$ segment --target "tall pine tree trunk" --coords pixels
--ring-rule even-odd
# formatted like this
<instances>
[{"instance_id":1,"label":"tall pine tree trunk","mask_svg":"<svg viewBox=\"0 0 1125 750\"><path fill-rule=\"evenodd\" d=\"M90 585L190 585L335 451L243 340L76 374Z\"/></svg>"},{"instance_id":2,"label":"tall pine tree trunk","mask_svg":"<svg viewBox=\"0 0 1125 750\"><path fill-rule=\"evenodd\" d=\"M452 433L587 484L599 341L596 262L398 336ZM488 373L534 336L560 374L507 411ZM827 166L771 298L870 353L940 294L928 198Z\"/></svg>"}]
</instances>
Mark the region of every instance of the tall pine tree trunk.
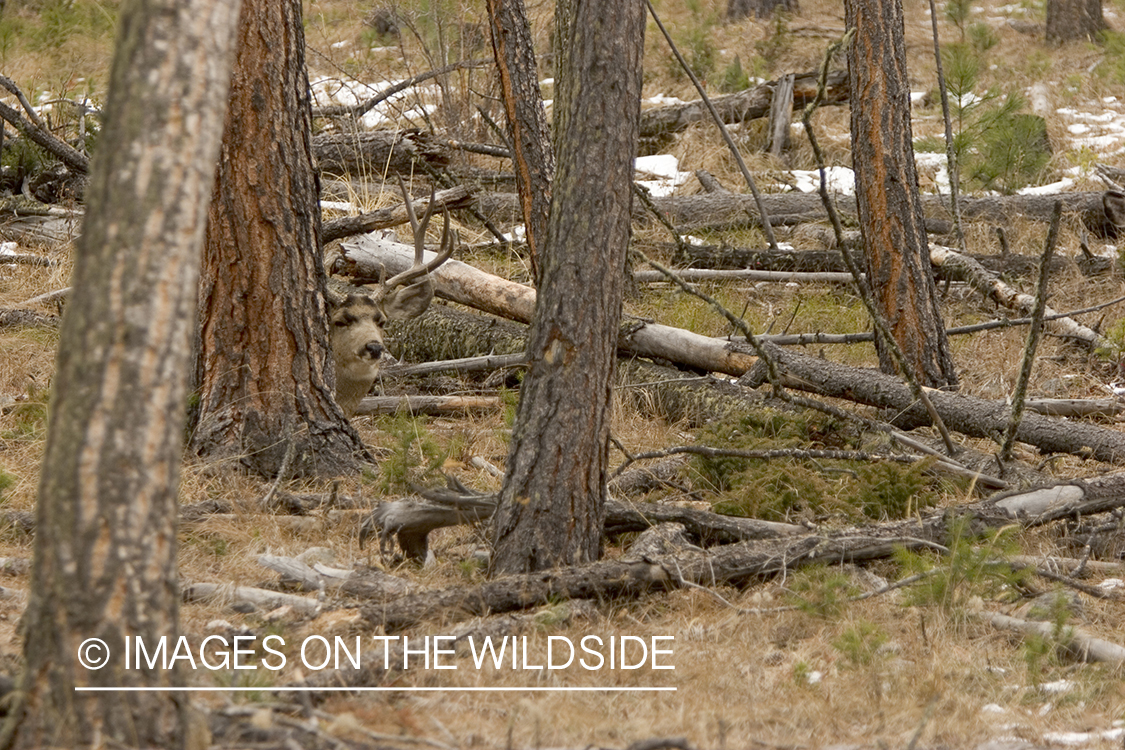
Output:
<instances>
[{"instance_id":1,"label":"tall pine tree trunk","mask_svg":"<svg viewBox=\"0 0 1125 750\"><path fill-rule=\"evenodd\" d=\"M1080 41L1097 40L1100 33L1108 28L1103 15L1102 0L1047 0L1046 41L1058 44L1071 41Z\"/></svg>"},{"instance_id":2,"label":"tall pine tree trunk","mask_svg":"<svg viewBox=\"0 0 1125 750\"><path fill-rule=\"evenodd\" d=\"M352 469L363 444L334 401L326 305L326 279L320 252L319 186L311 151L311 104L305 64L300 0L245 0L239 24L239 43L219 171L210 214L200 290L199 366L200 370L199 417L192 444L197 453L208 458L238 458L248 468L267 477L277 473L291 444L296 458L292 469L302 473L333 474Z\"/></svg>"},{"instance_id":3,"label":"tall pine tree trunk","mask_svg":"<svg viewBox=\"0 0 1125 750\"><path fill-rule=\"evenodd\" d=\"M857 30L848 51L853 166L857 185L857 205L870 287L874 291L875 305L890 326L891 335L905 354L906 362L921 385L936 387L956 386L957 381L930 269L927 244L913 152L901 0L846 0L846 25ZM882 371L896 373L893 356L880 341L877 346Z\"/></svg>"},{"instance_id":4,"label":"tall pine tree trunk","mask_svg":"<svg viewBox=\"0 0 1125 750\"><path fill-rule=\"evenodd\" d=\"M98 746L171 747L203 740L188 721L186 696L163 692L77 692L86 687L166 688L177 680L174 672L139 665L125 670L125 638L142 638L154 647L161 637L177 638L176 534L177 494L200 248L213 184L239 4L219 0L150 0L123 4L103 129L93 162L83 229L76 249L73 288L61 332L39 490L34 564L23 626L25 667L18 701L0 735L0 746L23 748ZM103 668L85 668L103 659Z\"/></svg>"},{"instance_id":5,"label":"tall pine tree trunk","mask_svg":"<svg viewBox=\"0 0 1125 750\"><path fill-rule=\"evenodd\" d=\"M638 0L622 0L610 4L576 3L567 52L561 70L563 95L555 105L565 109L548 231L543 255L537 307L528 342L530 368L521 386L521 398L495 525L494 572L515 573L592 561L599 557L608 455L609 407L624 279L625 257L630 231L633 166L638 130L645 6Z\"/></svg>"},{"instance_id":6,"label":"tall pine tree trunk","mask_svg":"<svg viewBox=\"0 0 1125 750\"><path fill-rule=\"evenodd\" d=\"M512 158L531 260L533 278L538 279L539 255L547 230L554 162L545 112L539 88L536 60L530 26L523 0L487 0L494 52L513 151Z\"/></svg>"}]
</instances>

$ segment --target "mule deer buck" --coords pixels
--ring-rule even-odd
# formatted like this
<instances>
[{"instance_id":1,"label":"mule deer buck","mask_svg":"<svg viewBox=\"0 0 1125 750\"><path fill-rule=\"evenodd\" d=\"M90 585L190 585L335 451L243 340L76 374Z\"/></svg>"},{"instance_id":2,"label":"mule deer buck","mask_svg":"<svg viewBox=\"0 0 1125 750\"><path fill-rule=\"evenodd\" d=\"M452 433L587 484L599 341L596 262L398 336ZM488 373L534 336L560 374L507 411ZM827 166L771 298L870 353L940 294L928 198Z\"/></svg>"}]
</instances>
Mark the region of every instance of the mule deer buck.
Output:
<instances>
[{"instance_id":1,"label":"mule deer buck","mask_svg":"<svg viewBox=\"0 0 1125 750\"><path fill-rule=\"evenodd\" d=\"M399 178L414 239L414 262L411 268L388 279L380 279L379 289L370 296L365 294L329 295L330 340L335 362L336 400L347 418L353 416L360 402L370 389L378 373L384 350L384 325L391 320L407 320L421 315L428 307L434 295L433 284L429 274L448 259L452 254L456 241L451 231L448 210L443 209L444 221L440 248L437 256L427 264L423 262L425 234L433 212L433 194L421 220L417 218L410 196Z\"/></svg>"}]
</instances>

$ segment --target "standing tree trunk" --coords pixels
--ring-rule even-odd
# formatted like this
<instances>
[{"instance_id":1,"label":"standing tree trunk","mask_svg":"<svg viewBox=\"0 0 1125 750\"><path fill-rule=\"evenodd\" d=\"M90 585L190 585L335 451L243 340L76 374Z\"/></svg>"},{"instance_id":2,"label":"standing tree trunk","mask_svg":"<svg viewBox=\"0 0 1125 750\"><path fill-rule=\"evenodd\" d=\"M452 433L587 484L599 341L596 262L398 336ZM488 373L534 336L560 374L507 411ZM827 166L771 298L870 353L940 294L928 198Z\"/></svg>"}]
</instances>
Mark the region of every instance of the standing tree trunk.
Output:
<instances>
[{"instance_id":1,"label":"standing tree trunk","mask_svg":"<svg viewBox=\"0 0 1125 750\"><path fill-rule=\"evenodd\" d=\"M866 259L869 284L874 293L874 300L919 384L932 387L956 386L957 381L928 260L928 250L913 154L901 0L846 0L846 25L857 30L848 51L853 166L857 185L857 207ZM876 337L881 369L888 373L896 372L893 356Z\"/></svg>"},{"instance_id":2,"label":"standing tree trunk","mask_svg":"<svg viewBox=\"0 0 1125 750\"><path fill-rule=\"evenodd\" d=\"M320 221L318 180L311 153L311 104L305 64L300 0L245 0L239 22L239 40L219 171L209 219L200 290L199 365L199 418L191 446L198 454L210 458L238 457L246 467L268 477L278 473L290 446L296 459L290 466L297 473L332 474L353 469L363 444L333 399L334 371L331 364L326 307L326 278L319 249Z\"/></svg>"},{"instance_id":3,"label":"standing tree trunk","mask_svg":"<svg viewBox=\"0 0 1125 750\"><path fill-rule=\"evenodd\" d=\"M539 88L536 60L530 29L523 0L487 0L494 54L498 70L513 152L512 157L530 256L533 278L538 280L540 250L547 231L554 163L546 117Z\"/></svg>"},{"instance_id":4,"label":"standing tree trunk","mask_svg":"<svg viewBox=\"0 0 1125 750\"><path fill-rule=\"evenodd\" d=\"M556 106L565 108L565 131L559 134L559 156L536 311L529 337L530 368L525 378L495 525L494 572L515 573L592 561L599 557L608 455L609 408L631 215L633 163L638 133L644 22L644 6L640 0L624 0L610 4L577 3L562 71L564 96Z\"/></svg>"},{"instance_id":5,"label":"standing tree trunk","mask_svg":"<svg viewBox=\"0 0 1125 750\"><path fill-rule=\"evenodd\" d=\"M15 748L197 745L202 741L188 720L189 705L182 694L162 692L77 692L88 687L162 688L179 682L173 670L125 667L125 637L142 638L150 645L177 637L179 596L175 569L177 494L200 249L213 182L230 70L238 3L219 0L151 0L123 4L105 111L105 126L91 171L85 223L77 244L72 293L61 332L39 490L34 564L23 626L25 668L18 700L0 734L0 746Z\"/></svg>"},{"instance_id":6,"label":"standing tree trunk","mask_svg":"<svg viewBox=\"0 0 1125 750\"><path fill-rule=\"evenodd\" d=\"M1097 40L1100 33L1108 28L1103 16L1102 0L1047 0L1046 39L1049 43L1059 44L1070 41Z\"/></svg>"}]
</instances>

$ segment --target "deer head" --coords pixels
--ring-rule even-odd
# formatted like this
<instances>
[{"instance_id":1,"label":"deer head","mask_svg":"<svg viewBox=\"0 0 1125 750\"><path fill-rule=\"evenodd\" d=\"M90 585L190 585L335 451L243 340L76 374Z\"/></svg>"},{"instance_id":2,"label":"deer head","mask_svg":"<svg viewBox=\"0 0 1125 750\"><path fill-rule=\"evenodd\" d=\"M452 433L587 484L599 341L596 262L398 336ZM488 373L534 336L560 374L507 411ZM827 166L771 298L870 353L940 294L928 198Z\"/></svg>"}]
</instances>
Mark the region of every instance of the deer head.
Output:
<instances>
[{"instance_id":1,"label":"deer head","mask_svg":"<svg viewBox=\"0 0 1125 750\"><path fill-rule=\"evenodd\" d=\"M451 256L456 240L451 232L448 210L443 209L444 221L440 250L434 260L424 264L424 244L426 231L433 212L433 193L421 220L417 218L410 197L399 178L414 239L414 262L410 269L389 279L383 279L372 295L358 294L340 295L329 299L330 340L335 362L336 382L336 400L347 417L351 417L376 378L384 351L384 326L390 320L407 320L421 315L428 307L434 295L433 284L429 274Z\"/></svg>"}]
</instances>

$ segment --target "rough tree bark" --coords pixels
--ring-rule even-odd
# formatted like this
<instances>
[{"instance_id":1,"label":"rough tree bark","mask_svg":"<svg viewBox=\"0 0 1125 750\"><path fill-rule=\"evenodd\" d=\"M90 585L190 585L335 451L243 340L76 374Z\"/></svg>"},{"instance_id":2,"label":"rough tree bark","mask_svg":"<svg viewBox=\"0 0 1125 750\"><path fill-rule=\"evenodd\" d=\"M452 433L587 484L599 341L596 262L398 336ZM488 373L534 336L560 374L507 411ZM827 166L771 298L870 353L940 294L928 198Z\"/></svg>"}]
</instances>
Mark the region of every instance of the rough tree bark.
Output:
<instances>
[{"instance_id":1,"label":"rough tree bark","mask_svg":"<svg viewBox=\"0 0 1125 750\"><path fill-rule=\"evenodd\" d=\"M890 326L890 333L903 352L907 364L920 384L933 387L956 386L957 379L937 302L936 290L929 269L927 243L913 155L902 7L901 0L846 0L846 25L857 30L848 51L852 143L859 219L865 251L868 277L877 308ZM881 369L888 373L895 373L894 358L876 337Z\"/></svg>"},{"instance_id":2,"label":"rough tree bark","mask_svg":"<svg viewBox=\"0 0 1125 750\"><path fill-rule=\"evenodd\" d=\"M334 401L334 372L331 361L325 301L326 279L319 250L320 221L318 180L311 157L311 114L300 0L246 0L239 22L238 55L232 80L221 161L209 221L200 288L199 418L191 446L206 458L239 458L248 469L270 477L278 472L291 442L297 458L293 469L302 473L333 474L355 468L355 455L363 450L361 440Z\"/></svg>"},{"instance_id":3,"label":"rough tree bark","mask_svg":"<svg viewBox=\"0 0 1125 750\"><path fill-rule=\"evenodd\" d=\"M216 0L150 0L123 4L101 140L93 164L85 222L75 255L74 288L62 328L39 491L35 553L28 605L23 621L25 669L18 701L0 735L0 746L17 748L199 745L185 696L164 692L76 692L86 687L164 688L177 682L175 671L124 667L125 637L140 637L154 645L161 636L176 639L179 597L175 574L177 494L199 255L221 133L239 3ZM102 669L86 669L81 660L106 663ZM84 640L101 638L100 647Z\"/></svg>"},{"instance_id":4,"label":"rough tree bark","mask_svg":"<svg viewBox=\"0 0 1125 750\"><path fill-rule=\"evenodd\" d=\"M1059 44L1070 41L1089 40L1097 40L1100 33L1108 28L1102 9L1102 0L1047 0L1046 39L1049 43Z\"/></svg>"},{"instance_id":5,"label":"rough tree bark","mask_svg":"<svg viewBox=\"0 0 1125 750\"><path fill-rule=\"evenodd\" d=\"M554 161L545 112L539 88L536 60L530 28L523 0L487 0L487 9L490 21L492 41L512 148L512 159L526 232L533 278L538 279L540 249L546 235L550 206Z\"/></svg>"},{"instance_id":6,"label":"rough tree bark","mask_svg":"<svg viewBox=\"0 0 1125 750\"><path fill-rule=\"evenodd\" d=\"M530 367L521 389L521 398L495 524L493 570L504 573L524 572L594 560L599 556L606 480L610 398L631 217L631 184L638 125L645 9L639 0L609 4L577 3L574 7L557 108L565 109L565 130L559 133L559 155L549 227L542 262L539 299L529 338Z\"/></svg>"}]
</instances>

